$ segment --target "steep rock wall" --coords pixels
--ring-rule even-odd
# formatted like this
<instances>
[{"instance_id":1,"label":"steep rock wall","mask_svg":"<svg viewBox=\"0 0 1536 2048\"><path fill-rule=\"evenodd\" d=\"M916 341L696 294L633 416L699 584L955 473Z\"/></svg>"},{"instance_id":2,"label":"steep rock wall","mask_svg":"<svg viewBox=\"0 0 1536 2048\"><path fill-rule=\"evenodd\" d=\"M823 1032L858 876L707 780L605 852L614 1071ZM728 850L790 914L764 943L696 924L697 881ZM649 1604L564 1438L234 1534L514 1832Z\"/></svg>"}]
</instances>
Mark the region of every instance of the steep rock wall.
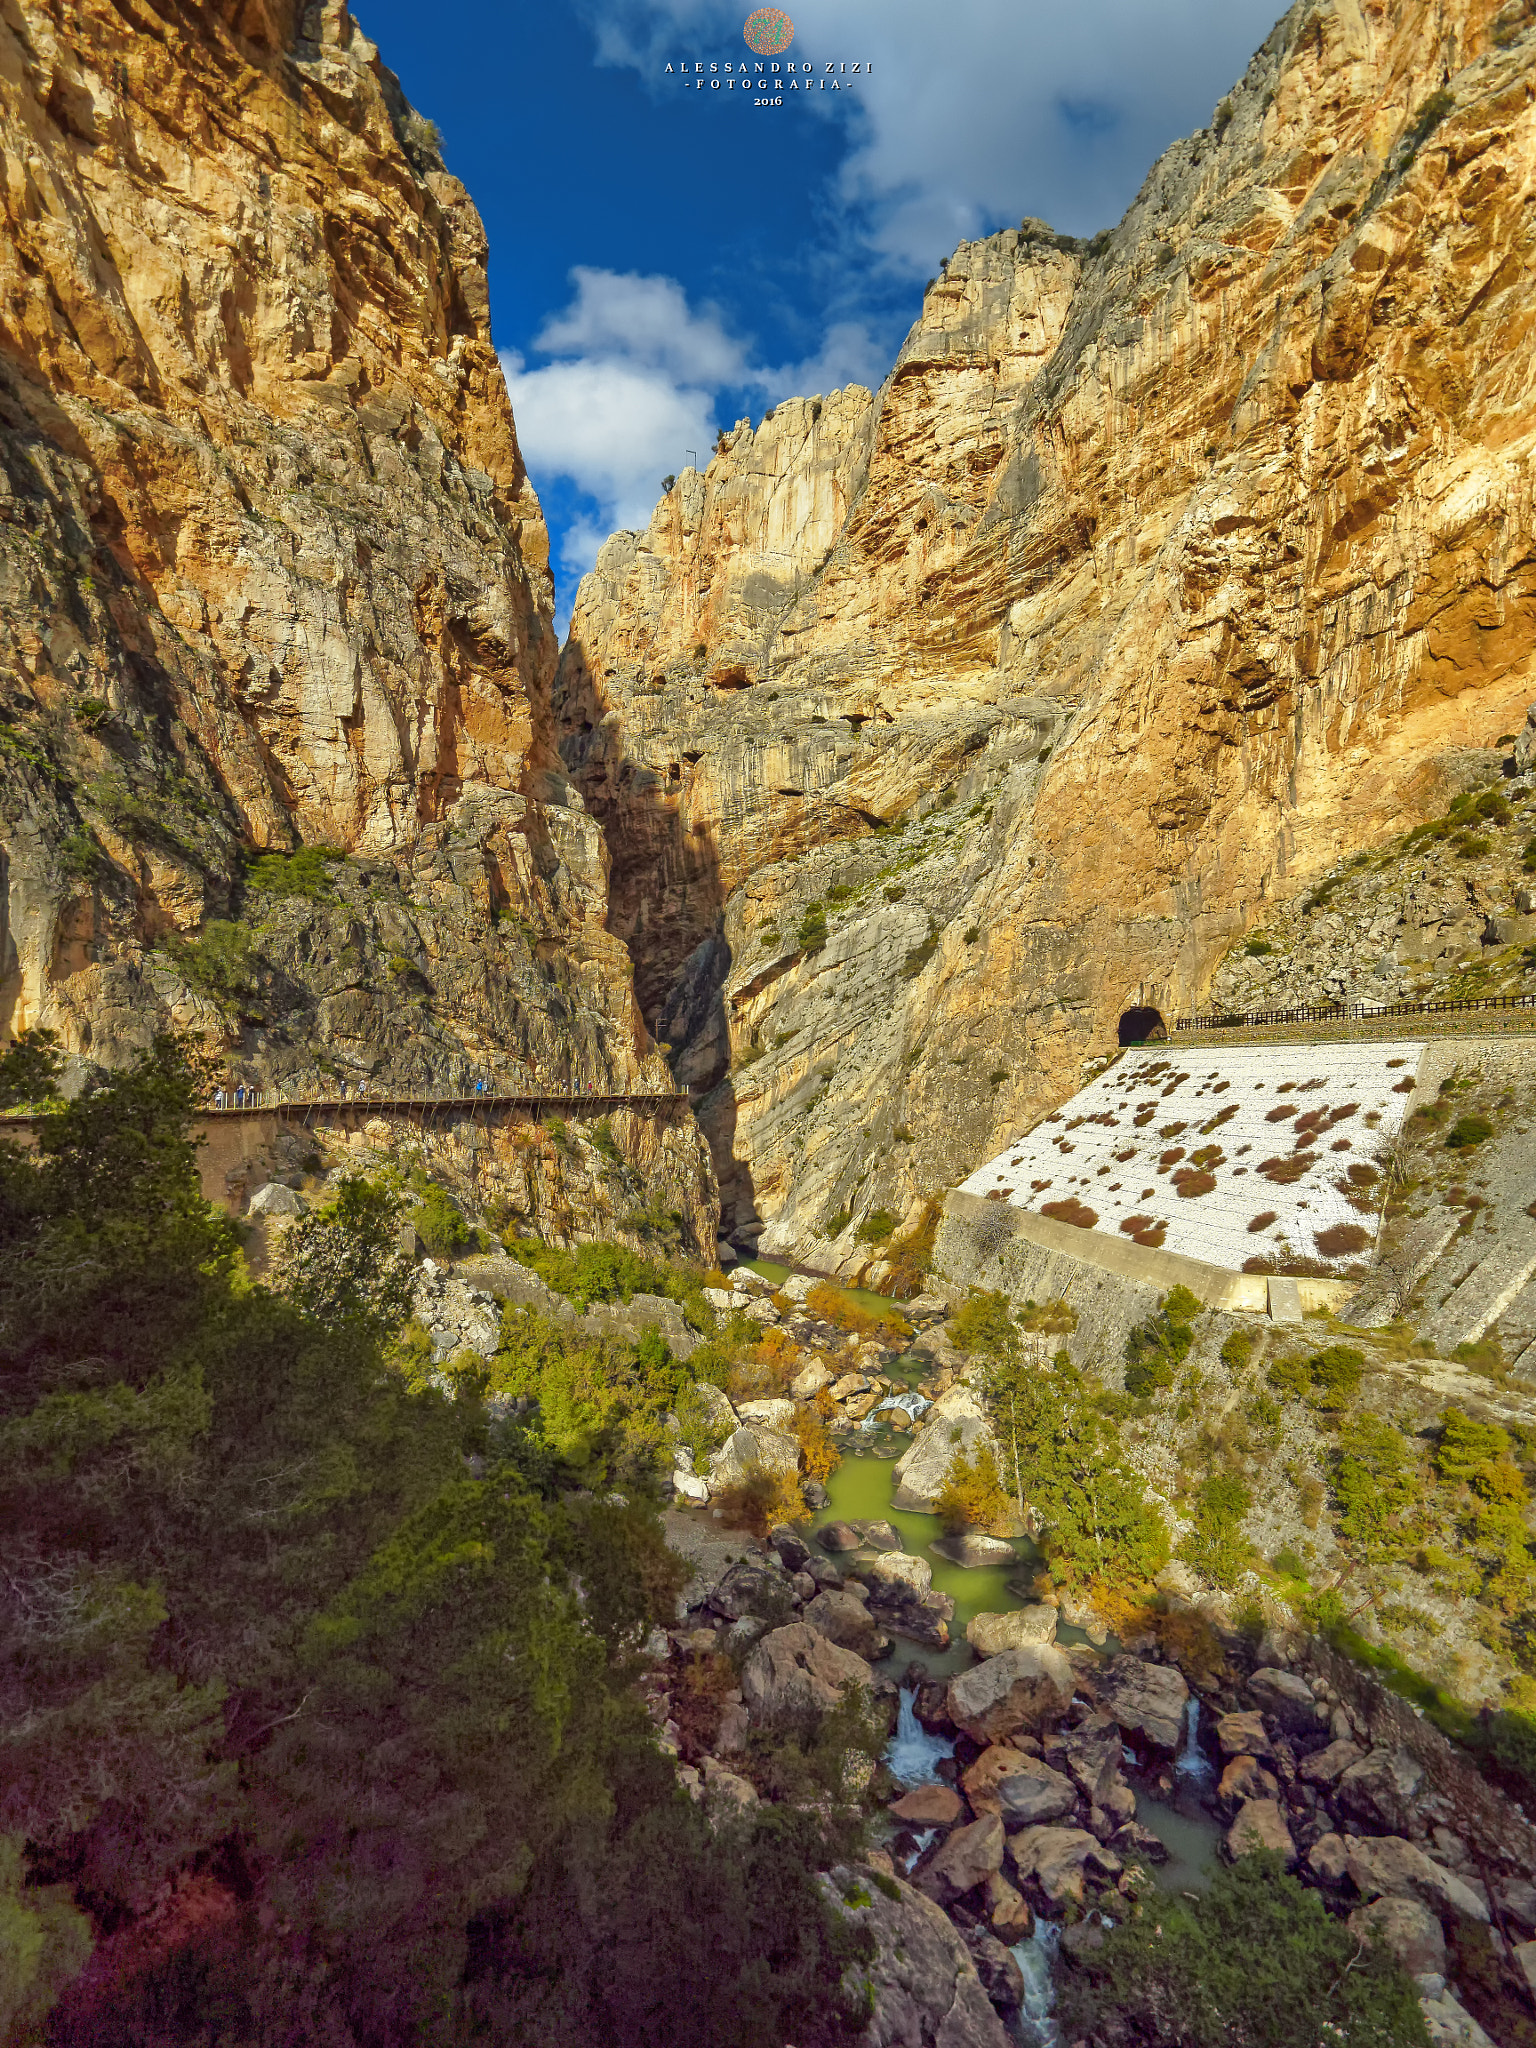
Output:
<instances>
[{"instance_id":1,"label":"steep rock wall","mask_svg":"<svg viewBox=\"0 0 1536 2048\"><path fill-rule=\"evenodd\" d=\"M614 1087L663 1076L633 1001L627 955L607 927L607 855L600 831L560 766L549 700L556 659L545 527L525 470L489 328L485 236L472 203L341 1L7 0L0 31L0 1025L54 1027L74 1059L116 1064L168 1023L202 1032L245 1079L318 1091L347 1076L403 1088L525 1073ZM344 854L317 876L247 861L303 845ZM707 1207L710 1171L689 1134L676 1165Z\"/></svg>"},{"instance_id":2,"label":"steep rock wall","mask_svg":"<svg viewBox=\"0 0 1536 2048\"><path fill-rule=\"evenodd\" d=\"M685 473L642 535L615 536L580 590L559 683L567 761L609 833L617 928L637 953L642 999L703 1100L736 1227L769 1221L769 1241L813 1250L834 1220L914 1206L1063 1094L1130 1005L1193 1008L1230 941L1342 855L1398 830L1495 768L1487 750L1524 720L1536 626L1536 401L1531 373L1536 228L1536 27L1526 3L1306 0L1282 20L1207 130L1166 152L1118 229L1077 245L1035 223L957 250L880 392L793 403L726 438L703 477Z\"/></svg>"}]
</instances>

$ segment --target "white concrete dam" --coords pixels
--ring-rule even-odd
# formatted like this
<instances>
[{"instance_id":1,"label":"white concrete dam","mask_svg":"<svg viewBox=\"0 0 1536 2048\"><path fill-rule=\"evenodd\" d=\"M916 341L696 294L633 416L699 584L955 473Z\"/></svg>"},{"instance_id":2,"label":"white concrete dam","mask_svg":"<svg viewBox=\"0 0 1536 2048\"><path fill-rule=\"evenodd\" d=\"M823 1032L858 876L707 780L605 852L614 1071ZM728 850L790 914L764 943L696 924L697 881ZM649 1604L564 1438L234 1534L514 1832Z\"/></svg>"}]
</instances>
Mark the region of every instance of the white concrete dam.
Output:
<instances>
[{"instance_id":1,"label":"white concrete dam","mask_svg":"<svg viewBox=\"0 0 1536 2048\"><path fill-rule=\"evenodd\" d=\"M1371 1258L1380 1224L1388 1156L1404 1125L1425 1046L1422 1041L1180 1048L1176 1044L1127 1049L1108 1070L965 1180L958 1191L1237 1271L1256 1259L1307 1258L1341 1274Z\"/></svg>"}]
</instances>

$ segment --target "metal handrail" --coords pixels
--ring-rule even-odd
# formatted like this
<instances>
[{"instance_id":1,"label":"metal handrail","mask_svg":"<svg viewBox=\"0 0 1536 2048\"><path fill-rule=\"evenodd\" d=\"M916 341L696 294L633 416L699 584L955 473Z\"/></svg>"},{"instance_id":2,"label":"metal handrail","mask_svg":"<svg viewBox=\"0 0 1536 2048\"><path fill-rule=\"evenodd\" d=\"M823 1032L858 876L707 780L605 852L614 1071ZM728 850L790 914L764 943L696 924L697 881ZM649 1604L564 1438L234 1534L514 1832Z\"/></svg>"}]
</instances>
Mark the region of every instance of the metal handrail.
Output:
<instances>
[{"instance_id":1,"label":"metal handrail","mask_svg":"<svg viewBox=\"0 0 1536 2048\"><path fill-rule=\"evenodd\" d=\"M1174 1020L1175 1032L1251 1028L1269 1024L1345 1021L1495 1010L1536 1009L1536 995L1528 994L1442 1000L1426 1000L1380 1005L1314 1005L1246 1013L1212 1013Z\"/></svg>"}]
</instances>

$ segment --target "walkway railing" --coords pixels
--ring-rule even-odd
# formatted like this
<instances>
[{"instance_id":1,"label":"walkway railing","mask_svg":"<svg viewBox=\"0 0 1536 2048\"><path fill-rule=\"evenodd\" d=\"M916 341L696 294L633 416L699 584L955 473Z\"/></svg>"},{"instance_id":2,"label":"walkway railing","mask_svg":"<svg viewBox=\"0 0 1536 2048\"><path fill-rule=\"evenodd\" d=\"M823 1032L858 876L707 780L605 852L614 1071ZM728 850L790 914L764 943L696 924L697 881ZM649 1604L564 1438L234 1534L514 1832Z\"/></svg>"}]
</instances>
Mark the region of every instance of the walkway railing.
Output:
<instances>
[{"instance_id":1,"label":"walkway railing","mask_svg":"<svg viewBox=\"0 0 1536 2048\"><path fill-rule=\"evenodd\" d=\"M514 1108L538 1110L549 1108L605 1110L622 1107L652 1108L690 1100L685 1091L624 1092L556 1091L440 1093L363 1093L322 1097L285 1097L272 1090L246 1091L245 1099L237 1102L232 1094L224 1101L205 1105L199 1113L212 1116L305 1115L318 1110L360 1110L375 1114L412 1111L467 1111Z\"/></svg>"},{"instance_id":2,"label":"walkway railing","mask_svg":"<svg viewBox=\"0 0 1536 2048\"><path fill-rule=\"evenodd\" d=\"M1320 1005L1242 1013L1213 1013L1176 1019L1175 1032L1249 1029L1271 1024L1310 1023L1438 1015L1446 1013L1536 1009L1536 995L1527 994L1432 1001L1428 1000L1379 1005Z\"/></svg>"}]
</instances>

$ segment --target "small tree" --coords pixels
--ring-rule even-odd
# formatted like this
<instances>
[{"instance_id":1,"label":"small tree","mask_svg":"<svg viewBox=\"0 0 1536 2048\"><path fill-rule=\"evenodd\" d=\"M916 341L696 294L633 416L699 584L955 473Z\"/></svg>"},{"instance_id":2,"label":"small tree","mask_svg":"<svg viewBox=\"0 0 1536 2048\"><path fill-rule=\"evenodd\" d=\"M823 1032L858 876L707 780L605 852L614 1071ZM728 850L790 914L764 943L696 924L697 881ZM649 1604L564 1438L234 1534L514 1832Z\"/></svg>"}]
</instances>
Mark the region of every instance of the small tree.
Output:
<instances>
[{"instance_id":1,"label":"small tree","mask_svg":"<svg viewBox=\"0 0 1536 2048\"><path fill-rule=\"evenodd\" d=\"M948 1533L957 1535L967 1529L988 1526L1008 1516L1011 1504L1002 1486L992 1447L984 1439L977 1442L973 1457L962 1448L956 1451L937 1499L936 1510Z\"/></svg>"}]
</instances>

